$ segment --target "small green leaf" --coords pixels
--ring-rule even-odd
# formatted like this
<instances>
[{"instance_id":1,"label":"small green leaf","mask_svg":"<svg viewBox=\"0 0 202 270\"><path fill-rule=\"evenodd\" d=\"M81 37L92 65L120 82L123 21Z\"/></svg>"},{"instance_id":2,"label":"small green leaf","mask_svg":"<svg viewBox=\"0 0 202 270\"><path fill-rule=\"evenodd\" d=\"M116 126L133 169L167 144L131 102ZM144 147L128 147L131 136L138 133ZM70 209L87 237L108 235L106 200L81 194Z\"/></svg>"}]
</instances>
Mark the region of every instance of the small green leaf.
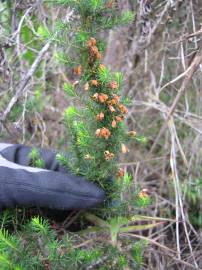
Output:
<instances>
[{"instance_id":1,"label":"small green leaf","mask_svg":"<svg viewBox=\"0 0 202 270\"><path fill-rule=\"evenodd\" d=\"M74 87L71 83L67 82L65 82L63 86L63 88L66 94L70 96L71 97L75 97L76 95L74 88Z\"/></svg>"},{"instance_id":2,"label":"small green leaf","mask_svg":"<svg viewBox=\"0 0 202 270\"><path fill-rule=\"evenodd\" d=\"M28 156L29 156L30 159L33 160L37 159L39 157L39 153L37 148L32 148L31 151Z\"/></svg>"},{"instance_id":3,"label":"small green leaf","mask_svg":"<svg viewBox=\"0 0 202 270\"><path fill-rule=\"evenodd\" d=\"M109 68L105 67L101 67L103 68L99 68L98 73L99 79L102 83L106 83L110 81L111 79L111 74Z\"/></svg>"},{"instance_id":4,"label":"small green leaf","mask_svg":"<svg viewBox=\"0 0 202 270\"><path fill-rule=\"evenodd\" d=\"M58 164L62 164L60 165L66 168L70 167L69 166L69 161L70 161L68 157L64 154L60 153L59 152L56 156L56 160L60 163Z\"/></svg>"},{"instance_id":5,"label":"small green leaf","mask_svg":"<svg viewBox=\"0 0 202 270\"><path fill-rule=\"evenodd\" d=\"M62 52L55 52L54 54L54 58L60 63L67 64L71 63L71 59L65 54Z\"/></svg>"},{"instance_id":6,"label":"small green leaf","mask_svg":"<svg viewBox=\"0 0 202 270\"><path fill-rule=\"evenodd\" d=\"M123 104L123 105L127 106L131 106L132 104L132 98L128 97L124 98L122 102Z\"/></svg>"},{"instance_id":7,"label":"small green leaf","mask_svg":"<svg viewBox=\"0 0 202 270\"><path fill-rule=\"evenodd\" d=\"M37 30L37 32L41 38L45 38L43 39L50 37L50 33L47 27L45 26L40 25Z\"/></svg>"},{"instance_id":8,"label":"small green leaf","mask_svg":"<svg viewBox=\"0 0 202 270\"><path fill-rule=\"evenodd\" d=\"M144 208L148 206L151 202L151 200L150 196L144 196L140 197L138 195L135 201L135 206L140 208Z\"/></svg>"},{"instance_id":9,"label":"small green leaf","mask_svg":"<svg viewBox=\"0 0 202 270\"><path fill-rule=\"evenodd\" d=\"M122 181L123 185L122 184L123 190L123 191L130 187L130 186L132 182L132 176L130 175L126 172L124 175L124 177Z\"/></svg>"},{"instance_id":10,"label":"small green leaf","mask_svg":"<svg viewBox=\"0 0 202 270\"><path fill-rule=\"evenodd\" d=\"M35 167L43 169L45 168L45 161L42 159L40 158L36 160L35 163Z\"/></svg>"},{"instance_id":11,"label":"small green leaf","mask_svg":"<svg viewBox=\"0 0 202 270\"><path fill-rule=\"evenodd\" d=\"M135 140L142 143L146 144L148 141L149 140L145 137L140 135L138 137L138 135L134 137Z\"/></svg>"},{"instance_id":12,"label":"small green leaf","mask_svg":"<svg viewBox=\"0 0 202 270\"><path fill-rule=\"evenodd\" d=\"M130 11L126 11L121 15L120 20L120 24L126 25L127 24L131 23L133 20L135 16L136 15L132 12Z\"/></svg>"},{"instance_id":13,"label":"small green leaf","mask_svg":"<svg viewBox=\"0 0 202 270\"><path fill-rule=\"evenodd\" d=\"M33 230L38 233L44 233L42 234L47 235L49 233L50 227L48 223L48 221L44 220L38 216L33 218L32 217L31 225Z\"/></svg>"},{"instance_id":14,"label":"small green leaf","mask_svg":"<svg viewBox=\"0 0 202 270\"><path fill-rule=\"evenodd\" d=\"M114 77L119 87L121 87L121 86L123 82L123 74L120 72L116 72L114 75Z\"/></svg>"},{"instance_id":15,"label":"small green leaf","mask_svg":"<svg viewBox=\"0 0 202 270\"><path fill-rule=\"evenodd\" d=\"M71 106L67 108L64 113L64 117L65 121L72 121L76 116L80 116L80 115L75 107Z\"/></svg>"},{"instance_id":16,"label":"small green leaf","mask_svg":"<svg viewBox=\"0 0 202 270\"><path fill-rule=\"evenodd\" d=\"M45 166L45 162L41 157L40 159L40 154L38 149L36 148L32 148L32 149L28 156L30 159L30 165L33 167L39 168L43 168L44 170Z\"/></svg>"},{"instance_id":17,"label":"small green leaf","mask_svg":"<svg viewBox=\"0 0 202 270\"><path fill-rule=\"evenodd\" d=\"M42 91L41 87L36 87L34 94L35 97L39 102L42 96Z\"/></svg>"},{"instance_id":18,"label":"small green leaf","mask_svg":"<svg viewBox=\"0 0 202 270\"><path fill-rule=\"evenodd\" d=\"M7 230L2 229L1 231L0 229L0 248L6 247L6 246L16 251L17 251L17 241L11 236L9 234Z\"/></svg>"},{"instance_id":19,"label":"small green leaf","mask_svg":"<svg viewBox=\"0 0 202 270\"><path fill-rule=\"evenodd\" d=\"M9 267L7 269L10 269L12 266L12 264L6 254L2 254L2 256L0 253L0 263L1 267L5 266L4 267ZM3 268L5 269L7 268Z\"/></svg>"},{"instance_id":20,"label":"small green leaf","mask_svg":"<svg viewBox=\"0 0 202 270\"><path fill-rule=\"evenodd\" d=\"M131 254L134 260L136 265L137 265L137 269L140 269L142 264L143 264L143 258L144 260L143 254L144 250L148 243L148 242L144 240L143 242L142 240L137 242L133 245L133 246L131 250Z\"/></svg>"},{"instance_id":21,"label":"small green leaf","mask_svg":"<svg viewBox=\"0 0 202 270\"><path fill-rule=\"evenodd\" d=\"M78 44L79 43L83 45L84 46L86 46L87 42L88 39L90 38L89 33L81 30L79 31L75 34L75 42Z\"/></svg>"}]
</instances>

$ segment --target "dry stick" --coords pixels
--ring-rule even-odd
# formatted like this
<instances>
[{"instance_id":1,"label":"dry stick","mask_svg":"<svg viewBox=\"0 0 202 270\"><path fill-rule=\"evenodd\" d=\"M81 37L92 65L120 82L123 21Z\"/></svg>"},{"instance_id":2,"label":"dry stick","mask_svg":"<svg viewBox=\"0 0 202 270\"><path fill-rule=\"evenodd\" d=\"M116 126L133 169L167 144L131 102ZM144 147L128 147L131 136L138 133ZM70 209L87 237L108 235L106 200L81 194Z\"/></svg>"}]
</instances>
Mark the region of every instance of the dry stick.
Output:
<instances>
[{"instance_id":1,"label":"dry stick","mask_svg":"<svg viewBox=\"0 0 202 270\"><path fill-rule=\"evenodd\" d=\"M176 227L176 236L178 251L178 258L181 259L181 255L179 231L179 219L180 215L178 214L181 214L183 224L189 248L194 261L195 266L198 267L193 251L186 223L184 210L183 206L181 190L180 185L177 168L176 151L176 144L175 142L176 138L175 131L175 127L173 121L173 117L169 122L169 127L171 135L171 143L172 141L171 150L171 154L170 161L174 182L176 201L176 218L177 222Z\"/></svg>"},{"instance_id":2,"label":"dry stick","mask_svg":"<svg viewBox=\"0 0 202 270\"><path fill-rule=\"evenodd\" d=\"M50 46L51 42L49 41L41 50L33 63L30 69L23 79L19 86L18 90L17 90L15 95L13 96L3 114L1 118L0 117L0 122L4 122L9 114L11 110L15 104L18 100L21 95L23 94L24 90L28 83L31 78L35 72L43 57L48 50Z\"/></svg>"},{"instance_id":3,"label":"dry stick","mask_svg":"<svg viewBox=\"0 0 202 270\"><path fill-rule=\"evenodd\" d=\"M186 34L181 37L175 41L171 42L173 44L181 42L194 37L202 34L202 27L201 29L197 31L190 34Z\"/></svg>"},{"instance_id":4,"label":"dry stick","mask_svg":"<svg viewBox=\"0 0 202 270\"><path fill-rule=\"evenodd\" d=\"M167 118L159 132L150 150L149 155L153 152L159 140L163 134L167 127L167 124L175 110L179 101L181 97L184 93L185 92L188 85L194 74L202 61L202 46L201 46L198 51L191 64L189 68L188 66L188 70L187 74L185 71L185 77L183 81L179 91L168 113Z\"/></svg>"},{"instance_id":5,"label":"dry stick","mask_svg":"<svg viewBox=\"0 0 202 270\"><path fill-rule=\"evenodd\" d=\"M16 38L15 37L19 36L22 26L26 16L29 14L33 7L30 7L25 13L22 17L20 21L17 29L12 35L12 39Z\"/></svg>"},{"instance_id":6,"label":"dry stick","mask_svg":"<svg viewBox=\"0 0 202 270\"><path fill-rule=\"evenodd\" d=\"M19 23L19 25L17 30L13 35L13 39L16 35L16 48L18 57L20 61L20 68L21 74L23 74L23 70L22 63L21 58L22 60L22 55L20 49L20 34L22 26L26 17L30 12L32 9L32 7L30 7L25 13L22 17Z\"/></svg>"},{"instance_id":7,"label":"dry stick","mask_svg":"<svg viewBox=\"0 0 202 270\"><path fill-rule=\"evenodd\" d=\"M135 234L126 233L122 233L121 235L120 233L120 236L124 236L131 237L139 239L144 240L149 243L157 246L166 251L166 255L170 257L176 261L180 263L189 267L190 267L190 269L202 270L202 269L200 269L188 263L187 262L177 258L175 256L176 251L165 246L161 244L153 239L143 236Z\"/></svg>"}]
</instances>

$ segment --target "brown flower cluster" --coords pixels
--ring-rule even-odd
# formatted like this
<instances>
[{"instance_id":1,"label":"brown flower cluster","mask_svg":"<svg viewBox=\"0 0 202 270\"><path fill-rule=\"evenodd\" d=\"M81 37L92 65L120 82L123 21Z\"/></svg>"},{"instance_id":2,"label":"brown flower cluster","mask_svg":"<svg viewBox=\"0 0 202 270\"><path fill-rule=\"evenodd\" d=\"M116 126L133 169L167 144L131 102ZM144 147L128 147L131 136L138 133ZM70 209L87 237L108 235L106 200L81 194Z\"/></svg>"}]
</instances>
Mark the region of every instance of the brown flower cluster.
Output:
<instances>
[{"instance_id":1,"label":"brown flower cluster","mask_svg":"<svg viewBox=\"0 0 202 270\"><path fill-rule=\"evenodd\" d=\"M97 41L96 43L96 39L91 37L88 41L87 44L87 45L89 49L90 64L91 62L92 64L95 60L99 60L101 59L101 55L96 45Z\"/></svg>"},{"instance_id":2,"label":"brown flower cluster","mask_svg":"<svg viewBox=\"0 0 202 270\"><path fill-rule=\"evenodd\" d=\"M120 103L120 97L115 91L119 89L119 85L116 80L112 80L107 84L108 92L107 94L99 92L100 87L101 83L96 76L90 79L89 82L85 84L84 89L86 91L88 91L90 87L97 88L97 93L96 91L92 94L91 98L95 101L104 105L103 110L104 111L100 110L99 113L95 117L96 122L100 122L108 116L104 114L106 107L111 115L111 120L110 127L103 127L99 128L95 131L95 135L99 138L104 138L106 141L110 137L113 129L117 128L118 123L124 120L125 114L128 114L128 109L124 105ZM97 42L95 38L91 37L87 42L88 51L89 55L89 66L93 67L96 60L101 60L101 55L99 51L97 46ZM115 154L111 152L108 148L104 153L104 157L107 162L113 159ZM128 148L125 144L121 144L121 152L125 154L129 152ZM119 168L118 176L123 178L124 174L124 170ZM102 71L106 68L104 64L99 64L98 70ZM131 132L127 135L134 136L134 133ZM113 1L109 1L110 6ZM86 159L90 158L87 154Z\"/></svg>"},{"instance_id":3,"label":"brown flower cluster","mask_svg":"<svg viewBox=\"0 0 202 270\"><path fill-rule=\"evenodd\" d=\"M117 105L119 109L123 114L127 114L128 113L128 109L122 104L118 103L120 104L117 104Z\"/></svg>"},{"instance_id":4,"label":"brown flower cluster","mask_svg":"<svg viewBox=\"0 0 202 270\"><path fill-rule=\"evenodd\" d=\"M108 150L104 152L105 160L109 161L110 160L114 158L114 154L110 152Z\"/></svg>"},{"instance_id":5,"label":"brown flower cluster","mask_svg":"<svg viewBox=\"0 0 202 270\"><path fill-rule=\"evenodd\" d=\"M102 137L100 138L108 139L110 137L111 133L108 128L102 127L104 128L98 129L97 129L95 133L97 137Z\"/></svg>"},{"instance_id":6,"label":"brown flower cluster","mask_svg":"<svg viewBox=\"0 0 202 270\"><path fill-rule=\"evenodd\" d=\"M113 93L113 98L106 103L109 105L117 105L119 102L120 101L120 97L118 95L114 94Z\"/></svg>"},{"instance_id":7,"label":"brown flower cluster","mask_svg":"<svg viewBox=\"0 0 202 270\"><path fill-rule=\"evenodd\" d=\"M108 95L107 95L103 93L96 93L92 96L93 100L97 101L101 103L105 103L108 99Z\"/></svg>"}]
</instances>

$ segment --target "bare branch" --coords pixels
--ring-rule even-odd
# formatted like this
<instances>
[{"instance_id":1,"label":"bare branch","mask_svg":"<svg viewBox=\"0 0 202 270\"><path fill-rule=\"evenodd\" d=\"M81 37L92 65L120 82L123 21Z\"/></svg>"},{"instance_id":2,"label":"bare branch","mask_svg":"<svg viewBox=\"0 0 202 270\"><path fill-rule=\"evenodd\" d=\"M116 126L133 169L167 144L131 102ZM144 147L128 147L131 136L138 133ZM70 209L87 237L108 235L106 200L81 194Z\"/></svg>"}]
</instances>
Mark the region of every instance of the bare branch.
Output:
<instances>
[{"instance_id":1,"label":"bare branch","mask_svg":"<svg viewBox=\"0 0 202 270\"><path fill-rule=\"evenodd\" d=\"M16 92L16 93L12 98L9 103L1 118L0 119L1 122L4 122L9 114L11 110L18 100L20 96L22 96L27 85L29 81L35 72L41 61L43 57L48 50L50 46L51 42L50 41L42 48L37 57L33 63L30 69L21 82L17 91Z\"/></svg>"},{"instance_id":2,"label":"bare branch","mask_svg":"<svg viewBox=\"0 0 202 270\"><path fill-rule=\"evenodd\" d=\"M152 153L158 143L159 140L163 134L167 127L167 124L170 119L170 118L175 110L180 99L186 90L188 85L199 66L202 61L202 47L200 47L198 52L195 56L189 68L187 69L189 70L186 74L179 91L176 97L173 102L172 106L171 106L169 111L165 122L164 123L164 124L160 130L153 144L149 153L150 154Z\"/></svg>"}]
</instances>

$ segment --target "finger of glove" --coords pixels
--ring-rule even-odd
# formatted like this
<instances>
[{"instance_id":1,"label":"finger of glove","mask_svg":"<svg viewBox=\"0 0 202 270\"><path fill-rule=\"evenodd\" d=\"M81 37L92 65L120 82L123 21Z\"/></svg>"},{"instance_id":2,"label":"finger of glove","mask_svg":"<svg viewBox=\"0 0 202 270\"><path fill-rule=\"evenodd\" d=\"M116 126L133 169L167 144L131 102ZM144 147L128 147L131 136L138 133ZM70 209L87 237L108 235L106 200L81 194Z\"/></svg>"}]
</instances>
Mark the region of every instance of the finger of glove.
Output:
<instances>
[{"instance_id":1,"label":"finger of glove","mask_svg":"<svg viewBox=\"0 0 202 270\"><path fill-rule=\"evenodd\" d=\"M30 166L31 162L31 160L29 155L32 151L32 147L27 146L19 144L13 144L15 145L9 144L0 144L0 152L3 157L12 162L25 166ZM45 164L45 168L49 170L64 172L68 171L60 165L59 164L56 159L56 151L48 150L49 149L38 148L39 152L40 158L44 160Z\"/></svg>"},{"instance_id":2,"label":"finger of glove","mask_svg":"<svg viewBox=\"0 0 202 270\"><path fill-rule=\"evenodd\" d=\"M29 167L24 167L19 165L18 169L12 167L13 163L6 160L1 163L2 158L1 156L0 164L5 164L6 166L0 165L0 207L15 207L16 205L21 206L37 206L58 209L72 210L73 209L85 209L94 207L104 201L105 196L103 191L94 184L87 181L80 177L69 174L64 174L64 173L38 169Z\"/></svg>"}]
</instances>

